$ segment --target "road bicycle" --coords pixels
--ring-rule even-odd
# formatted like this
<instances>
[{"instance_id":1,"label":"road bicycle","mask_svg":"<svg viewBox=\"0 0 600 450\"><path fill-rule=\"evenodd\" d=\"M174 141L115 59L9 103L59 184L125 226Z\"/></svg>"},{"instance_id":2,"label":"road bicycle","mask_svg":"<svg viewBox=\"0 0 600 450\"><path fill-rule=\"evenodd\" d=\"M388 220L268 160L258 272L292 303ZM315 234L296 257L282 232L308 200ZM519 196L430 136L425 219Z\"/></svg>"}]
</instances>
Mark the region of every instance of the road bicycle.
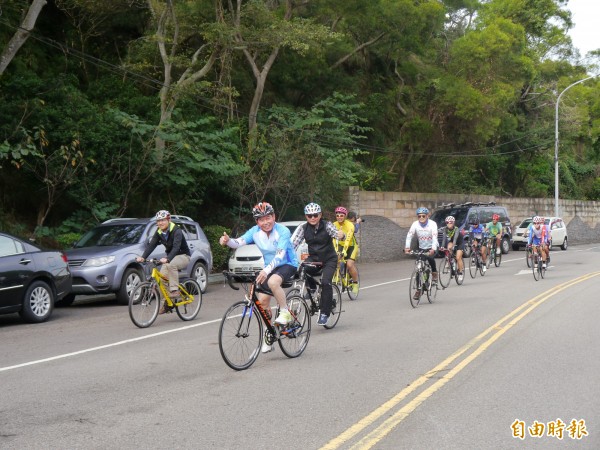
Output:
<instances>
[{"instance_id":1,"label":"road bicycle","mask_svg":"<svg viewBox=\"0 0 600 450\"><path fill-rule=\"evenodd\" d=\"M495 237L492 236L488 242L491 244L488 247L488 255L486 263L486 267L489 269L493 261L495 267L499 267L501 265L502 255L502 250L498 251Z\"/></svg>"},{"instance_id":2,"label":"road bicycle","mask_svg":"<svg viewBox=\"0 0 600 450\"><path fill-rule=\"evenodd\" d=\"M437 295L438 285L432 281L432 270L427 258L429 251L427 250L421 250L417 251L410 251L409 255L416 255L415 266L411 278L409 286L409 296L411 305L414 309L418 306L421 298L426 292L429 303L433 303ZM418 297L414 298L417 292L419 293Z\"/></svg>"},{"instance_id":3,"label":"road bicycle","mask_svg":"<svg viewBox=\"0 0 600 450\"><path fill-rule=\"evenodd\" d=\"M533 254L532 247L529 243L525 248L525 255L526 263L528 268L532 268L532 266ZM550 262L550 251L548 251L547 260L547 266L549 266ZM550 250L551 247L549 245L548 249Z\"/></svg>"},{"instance_id":4,"label":"road bicycle","mask_svg":"<svg viewBox=\"0 0 600 450\"><path fill-rule=\"evenodd\" d=\"M355 267L357 275L357 287L355 284L347 269L347 259L342 251L338 251L338 265L333 277L332 283L337 285L341 293L346 292L351 300L357 300L360 290L360 275L355 263ZM336 239L336 252L341 246ZM356 287L356 291L352 288Z\"/></svg>"},{"instance_id":5,"label":"road bicycle","mask_svg":"<svg viewBox=\"0 0 600 450\"><path fill-rule=\"evenodd\" d=\"M469 271L471 278L475 278L478 272L483 276L485 275L484 269L485 263L482 256L481 252L481 248L484 244L483 240L476 246L472 244L472 249L471 254L469 260Z\"/></svg>"},{"instance_id":6,"label":"road bicycle","mask_svg":"<svg viewBox=\"0 0 600 450\"><path fill-rule=\"evenodd\" d=\"M464 282L464 273L459 275L458 266L458 262L455 253L445 248L440 249L444 254L439 271L439 282L443 288L447 288L449 286L451 278L454 278L457 284L460 285Z\"/></svg>"},{"instance_id":7,"label":"road bicycle","mask_svg":"<svg viewBox=\"0 0 600 450\"><path fill-rule=\"evenodd\" d=\"M546 268L544 267L544 263L542 260L541 248L539 245L534 247L535 249L532 248L532 258L531 267L534 279L537 281L541 278L545 277ZM546 265L548 264L546 261Z\"/></svg>"},{"instance_id":8,"label":"road bicycle","mask_svg":"<svg viewBox=\"0 0 600 450\"><path fill-rule=\"evenodd\" d=\"M219 330L219 347L222 358L229 367L235 370L244 370L250 367L256 360L261 352L262 341L271 346L277 341L283 353L291 359L300 356L306 348L310 337L311 325L309 309L305 300L297 294L287 298L288 309L294 319L286 325L279 325L271 322L271 311L264 308L258 298L257 292L273 295L271 291L267 290L256 284L256 276L252 276L250 281L241 282L245 295L244 300L239 301L230 306L223 316ZM239 290L232 282L234 274L225 270L223 273L227 282L232 289ZM293 286L291 282L283 282L282 288ZM276 315L280 312L277 308Z\"/></svg>"},{"instance_id":9,"label":"road bicycle","mask_svg":"<svg viewBox=\"0 0 600 450\"><path fill-rule=\"evenodd\" d=\"M152 264L152 270L146 281L139 284L131 293L129 299L129 314L132 321L137 327L144 328L151 326L157 318L161 304L161 294L164 299L165 312L172 313L174 309L178 316L185 321L193 320L199 313L202 303L202 293L199 284L193 279L180 280L179 287L180 298L171 298L167 287L169 279L156 268L161 262L157 259L149 259L144 264Z\"/></svg>"},{"instance_id":10,"label":"road bicycle","mask_svg":"<svg viewBox=\"0 0 600 450\"><path fill-rule=\"evenodd\" d=\"M286 295L286 300L296 296L303 297L307 302L311 317L320 311L320 305L322 286L320 279L316 279L321 274L310 275L306 270L307 268L322 269L322 262L313 262L303 261L300 266L297 276L294 281L292 288ZM328 329L334 328L339 320L342 312L342 296L338 286L332 283L333 294L331 311L327 323L323 326ZM311 279L316 286L316 290L313 291L307 287L307 279Z\"/></svg>"}]
</instances>

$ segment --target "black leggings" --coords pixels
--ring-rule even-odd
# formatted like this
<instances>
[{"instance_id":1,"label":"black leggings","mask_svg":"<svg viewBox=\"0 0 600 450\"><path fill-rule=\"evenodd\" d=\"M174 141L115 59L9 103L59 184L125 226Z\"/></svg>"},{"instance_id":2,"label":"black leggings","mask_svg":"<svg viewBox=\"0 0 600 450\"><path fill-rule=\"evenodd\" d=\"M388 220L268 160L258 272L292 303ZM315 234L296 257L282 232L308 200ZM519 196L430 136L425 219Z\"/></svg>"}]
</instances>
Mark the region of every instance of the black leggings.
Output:
<instances>
[{"instance_id":1,"label":"black leggings","mask_svg":"<svg viewBox=\"0 0 600 450\"><path fill-rule=\"evenodd\" d=\"M322 314L329 315L331 311L333 294L332 281L333 276L337 268L337 255L336 257L323 262L321 281L322 288L320 306ZM307 267L306 270L310 275L317 275L321 270L320 268L315 268ZM316 287L310 278L307 278L307 283L310 289L316 289ZM309 256L306 260L316 262L317 260Z\"/></svg>"}]
</instances>

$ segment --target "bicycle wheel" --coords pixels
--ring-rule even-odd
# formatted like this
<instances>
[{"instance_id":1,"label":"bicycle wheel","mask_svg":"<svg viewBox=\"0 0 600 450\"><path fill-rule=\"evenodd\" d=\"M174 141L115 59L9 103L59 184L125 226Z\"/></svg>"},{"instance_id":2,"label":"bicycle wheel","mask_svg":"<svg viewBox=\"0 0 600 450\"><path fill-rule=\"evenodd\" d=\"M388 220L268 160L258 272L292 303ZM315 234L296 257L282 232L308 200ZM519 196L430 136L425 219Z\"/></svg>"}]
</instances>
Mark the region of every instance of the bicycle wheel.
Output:
<instances>
[{"instance_id":1,"label":"bicycle wheel","mask_svg":"<svg viewBox=\"0 0 600 450\"><path fill-rule=\"evenodd\" d=\"M281 332L279 340L279 345L282 351L287 357L292 358L300 356L306 348L310 337L311 327L310 313L306 302L301 296L294 296L287 299L288 308L294 319L291 323L281 328Z\"/></svg>"},{"instance_id":2,"label":"bicycle wheel","mask_svg":"<svg viewBox=\"0 0 600 450\"><path fill-rule=\"evenodd\" d=\"M355 286L349 273L347 271L346 276L346 281L347 291L349 298L353 301L357 299L360 291L360 275L357 267L355 267L357 274L357 285ZM354 287L356 287L356 291L355 292Z\"/></svg>"},{"instance_id":3,"label":"bicycle wheel","mask_svg":"<svg viewBox=\"0 0 600 450\"><path fill-rule=\"evenodd\" d=\"M473 253L470 258L469 261L469 270L471 278L475 278L479 269L478 269L477 265L478 261L476 254Z\"/></svg>"},{"instance_id":4,"label":"bicycle wheel","mask_svg":"<svg viewBox=\"0 0 600 450\"><path fill-rule=\"evenodd\" d=\"M189 279L179 284L179 289L181 296L180 302L186 301L186 300L191 302L180 305L176 305L176 312L181 319L185 321L193 320L199 313L202 303L202 294L200 286L195 279Z\"/></svg>"},{"instance_id":5,"label":"bicycle wheel","mask_svg":"<svg viewBox=\"0 0 600 450\"><path fill-rule=\"evenodd\" d=\"M482 277L485 275L484 266L487 270L486 262L483 260L481 255L478 255L478 263L477 265L480 273ZM489 260L489 257L486 256L486 260L490 261Z\"/></svg>"},{"instance_id":6,"label":"bicycle wheel","mask_svg":"<svg viewBox=\"0 0 600 450\"><path fill-rule=\"evenodd\" d=\"M437 296L438 286L438 284L433 282L428 286L427 293L427 297L430 304L432 304L435 300Z\"/></svg>"},{"instance_id":7,"label":"bicycle wheel","mask_svg":"<svg viewBox=\"0 0 600 450\"><path fill-rule=\"evenodd\" d=\"M500 267L502 258L502 251L496 251L495 254L494 263L495 267Z\"/></svg>"},{"instance_id":8,"label":"bicycle wheel","mask_svg":"<svg viewBox=\"0 0 600 450\"><path fill-rule=\"evenodd\" d=\"M422 286L421 273L415 269L412 274L409 286L409 296L411 305L414 309L417 307L420 301L420 297L422 294ZM415 296L418 291L419 297L415 299Z\"/></svg>"},{"instance_id":9,"label":"bicycle wheel","mask_svg":"<svg viewBox=\"0 0 600 450\"><path fill-rule=\"evenodd\" d=\"M240 301L233 304L225 313L222 319L219 330L219 347L222 358L228 366L235 370L243 370L249 368L259 356L263 337L263 324L258 312L255 308L251 306L245 301Z\"/></svg>"},{"instance_id":10,"label":"bicycle wheel","mask_svg":"<svg viewBox=\"0 0 600 450\"><path fill-rule=\"evenodd\" d=\"M538 269L538 257L535 253L532 258L531 267L534 279L537 281L539 280L540 275Z\"/></svg>"},{"instance_id":11,"label":"bicycle wheel","mask_svg":"<svg viewBox=\"0 0 600 450\"><path fill-rule=\"evenodd\" d=\"M539 272L542 279L546 276L545 275L546 268L543 267L544 263L541 259L540 257L539 259L538 266L539 268Z\"/></svg>"},{"instance_id":12,"label":"bicycle wheel","mask_svg":"<svg viewBox=\"0 0 600 450\"><path fill-rule=\"evenodd\" d=\"M530 249L526 249L525 254L526 263L528 268L531 268L532 258L532 253Z\"/></svg>"},{"instance_id":13,"label":"bicycle wheel","mask_svg":"<svg viewBox=\"0 0 600 450\"><path fill-rule=\"evenodd\" d=\"M485 261L486 269L489 269L491 265L493 256L491 249L488 249L488 251L487 256Z\"/></svg>"},{"instance_id":14,"label":"bicycle wheel","mask_svg":"<svg viewBox=\"0 0 600 450\"><path fill-rule=\"evenodd\" d=\"M438 279L439 282L443 288L447 288L449 286L452 275L452 269L451 264L449 258L445 257L442 262L439 270Z\"/></svg>"},{"instance_id":15,"label":"bicycle wheel","mask_svg":"<svg viewBox=\"0 0 600 450\"><path fill-rule=\"evenodd\" d=\"M161 302L158 291L151 282L144 282L137 285L131 293L128 306L130 318L135 325L141 328L149 327L157 318Z\"/></svg>"},{"instance_id":16,"label":"bicycle wheel","mask_svg":"<svg viewBox=\"0 0 600 450\"><path fill-rule=\"evenodd\" d=\"M335 327L339 320L340 316L342 312L342 296L337 285L332 285L333 290L332 305L331 311L327 323L323 326L327 329L331 329Z\"/></svg>"}]
</instances>

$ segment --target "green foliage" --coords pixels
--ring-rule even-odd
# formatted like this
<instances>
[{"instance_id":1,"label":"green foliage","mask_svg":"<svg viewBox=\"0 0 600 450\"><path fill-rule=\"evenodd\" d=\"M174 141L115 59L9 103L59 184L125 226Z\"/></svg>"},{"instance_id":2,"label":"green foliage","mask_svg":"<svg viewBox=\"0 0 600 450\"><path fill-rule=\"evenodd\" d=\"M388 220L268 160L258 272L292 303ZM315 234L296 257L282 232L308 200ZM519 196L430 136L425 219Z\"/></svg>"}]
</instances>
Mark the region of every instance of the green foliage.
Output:
<instances>
[{"instance_id":1,"label":"green foliage","mask_svg":"<svg viewBox=\"0 0 600 450\"><path fill-rule=\"evenodd\" d=\"M211 225L203 227L204 231L210 244L213 257L213 272L218 272L227 269L228 260L230 251L229 247L224 247L219 244L219 239L225 232L231 235L231 229L220 225Z\"/></svg>"},{"instance_id":2,"label":"green foliage","mask_svg":"<svg viewBox=\"0 0 600 450\"><path fill-rule=\"evenodd\" d=\"M55 236L55 238L60 248L64 250L71 248L75 242L79 240L82 234L76 233L66 233L64 234L59 234Z\"/></svg>"}]
</instances>

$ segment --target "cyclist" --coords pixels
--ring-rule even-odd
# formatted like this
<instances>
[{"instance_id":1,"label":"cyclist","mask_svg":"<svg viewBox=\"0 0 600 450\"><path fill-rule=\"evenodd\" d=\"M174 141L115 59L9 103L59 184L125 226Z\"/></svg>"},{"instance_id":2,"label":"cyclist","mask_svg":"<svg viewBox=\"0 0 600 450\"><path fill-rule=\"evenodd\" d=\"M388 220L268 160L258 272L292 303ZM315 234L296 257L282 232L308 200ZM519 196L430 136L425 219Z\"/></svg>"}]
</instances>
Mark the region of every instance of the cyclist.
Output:
<instances>
[{"instance_id":1,"label":"cyclist","mask_svg":"<svg viewBox=\"0 0 600 450\"><path fill-rule=\"evenodd\" d=\"M354 294L358 294L359 290L358 274L355 264L358 252L358 246L354 235L355 231L355 227L353 223L346 219L348 212L346 208L339 205L335 210L336 219L335 226L337 229L342 231L345 235L344 245L342 250L341 250L344 257L346 259L347 269L352 279L352 283L351 288ZM333 242L339 252L339 246L337 242Z\"/></svg>"},{"instance_id":2,"label":"cyclist","mask_svg":"<svg viewBox=\"0 0 600 450\"><path fill-rule=\"evenodd\" d=\"M275 298L280 309L280 313L275 320L276 324L284 325L294 320L287 307L285 292L281 286L283 282L292 279L298 268L298 261L290 240L291 234L288 228L276 222L276 216L273 208L268 202L260 202L253 207L252 214L257 224L237 239L230 238L225 232L218 242L223 246L227 246L234 249L249 244L256 244L263 256L265 265L264 269L256 276L256 282L261 288L270 290ZM258 293L258 297L264 309L270 314L270 306L271 296L263 293ZM261 352L265 353L272 351L272 346L263 341Z\"/></svg>"},{"instance_id":3,"label":"cyclist","mask_svg":"<svg viewBox=\"0 0 600 450\"><path fill-rule=\"evenodd\" d=\"M360 231L360 224L365 221L360 217L358 216L356 212L352 211L348 211L347 219L354 224L355 229L354 234L356 239Z\"/></svg>"},{"instance_id":4,"label":"cyclist","mask_svg":"<svg viewBox=\"0 0 600 450\"><path fill-rule=\"evenodd\" d=\"M538 246L540 247L542 255L543 268L546 268L546 262L548 255L548 245L550 241L550 234L547 227L544 223L544 218L539 216L535 216L532 222L529 226L528 233L528 246L532 246L533 251L536 251Z\"/></svg>"},{"instance_id":5,"label":"cyclist","mask_svg":"<svg viewBox=\"0 0 600 450\"><path fill-rule=\"evenodd\" d=\"M178 289L179 281L179 276L178 271L186 268L189 264L191 253L188 245L182 230L179 226L172 222L170 212L166 210L161 210L156 213L155 218L157 225L157 231L152 237L141 257L136 257L136 262L143 262L155 249L160 244L164 245L167 256L160 259L162 265L160 272L168 278L169 282L169 296L172 298L181 296ZM166 312L164 304L158 314L162 314Z\"/></svg>"},{"instance_id":6,"label":"cyclist","mask_svg":"<svg viewBox=\"0 0 600 450\"><path fill-rule=\"evenodd\" d=\"M321 309L317 325L326 325L331 311L333 294L332 281L333 276L337 268L337 254L333 244L332 238L343 239L345 234L341 231L338 231L332 223L323 219L321 207L316 203L311 202L305 206L304 211L307 222L298 226L293 234L291 239L293 247L296 248L304 241L307 243L309 255L305 261L322 263L322 274L321 283L322 287L321 296ZM318 273L319 269L314 269L307 267L307 272L314 275ZM316 289L316 285L308 278L307 282L312 290Z\"/></svg>"},{"instance_id":7,"label":"cyclist","mask_svg":"<svg viewBox=\"0 0 600 450\"><path fill-rule=\"evenodd\" d=\"M483 226L479 222L479 220L476 216L469 229L470 239L471 237L472 246L475 250L479 245L481 248L482 262L486 262L487 248L484 241L484 235L485 231ZM482 269L485 274L487 268L485 263L483 263Z\"/></svg>"},{"instance_id":8,"label":"cyclist","mask_svg":"<svg viewBox=\"0 0 600 450\"><path fill-rule=\"evenodd\" d=\"M437 284L438 275L434 256L439 247L437 237L438 232L436 222L428 219L429 210L424 207L419 207L416 211L418 220L411 225L406 238L405 249L405 253L409 254L413 236L417 235L419 250L428 250L429 255L427 258L432 270L432 281ZM414 299L418 299L422 293L418 289L414 295Z\"/></svg>"},{"instance_id":9,"label":"cyclist","mask_svg":"<svg viewBox=\"0 0 600 450\"><path fill-rule=\"evenodd\" d=\"M450 251L454 252L457 261L458 269L458 274L459 276L463 275L464 264L463 263L463 252L464 248L463 235L455 226L455 219L452 215L445 218L446 228L443 237L441 247L446 248Z\"/></svg>"},{"instance_id":10,"label":"cyclist","mask_svg":"<svg viewBox=\"0 0 600 450\"><path fill-rule=\"evenodd\" d=\"M500 217L498 214L492 214L492 222L490 222L486 225L485 229L490 235L490 246L494 245L494 239L496 246L496 251L497 253L501 252L501 248L500 248L502 236L503 226L499 221Z\"/></svg>"}]
</instances>

